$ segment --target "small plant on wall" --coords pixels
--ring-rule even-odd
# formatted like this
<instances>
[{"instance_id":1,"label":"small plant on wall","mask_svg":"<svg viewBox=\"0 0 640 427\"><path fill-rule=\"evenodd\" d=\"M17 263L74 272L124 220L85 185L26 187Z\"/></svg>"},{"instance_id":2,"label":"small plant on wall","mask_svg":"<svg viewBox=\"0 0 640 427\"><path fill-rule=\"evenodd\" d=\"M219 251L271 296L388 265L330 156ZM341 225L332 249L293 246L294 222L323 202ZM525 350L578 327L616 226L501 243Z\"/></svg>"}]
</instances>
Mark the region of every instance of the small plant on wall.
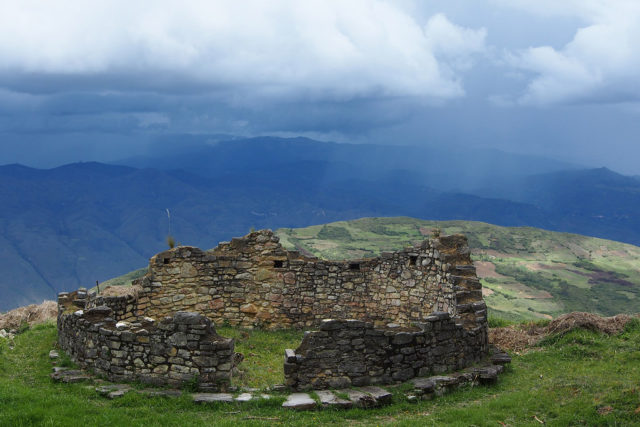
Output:
<instances>
[{"instance_id":1,"label":"small plant on wall","mask_svg":"<svg viewBox=\"0 0 640 427\"><path fill-rule=\"evenodd\" d=\"M168 219L168 232L167 236L166 241L170 249L175 247L175 240L173 236L172 237L171 226L171 216L170 211L167 207L166 211Z\"/></svg>"}]
</instances>

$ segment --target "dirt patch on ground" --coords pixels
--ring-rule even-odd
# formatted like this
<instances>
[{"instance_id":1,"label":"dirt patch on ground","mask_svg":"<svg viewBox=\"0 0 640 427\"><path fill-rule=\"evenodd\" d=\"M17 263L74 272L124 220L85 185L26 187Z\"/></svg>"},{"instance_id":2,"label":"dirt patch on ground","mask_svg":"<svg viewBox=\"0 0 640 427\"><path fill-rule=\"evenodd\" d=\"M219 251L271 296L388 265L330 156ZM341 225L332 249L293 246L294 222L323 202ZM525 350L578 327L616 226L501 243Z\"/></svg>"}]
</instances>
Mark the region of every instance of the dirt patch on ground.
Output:
<instances>
[{"instance_id":1,"label":"dirt patch on ground","mask_svg":"<svg viewBox=\"0 0 640 427\"><path fill-rule=\"evenodd\" d=\"M547 335L564 334L574 329L581 328L612 335L621 332L629 321L635 317L631 315L621 314L611 317L601 317L595 314L580 312L574 312L560 316L545 326L539 326L532 323L489 329L489 342L504 350L520 353L527 351ZM640 313L634 316L640 318Z\"/></svg>"},{"instance_id":2,"label":"dirt patch on ground","mask_svg":"<svg viewBox=\"0 0 640 427\"><path fill-rule=\"evenodd\" d=\"M15 330L25 323L31 325L45 322L49 320L56 319L57 315L57 303L53 301L45 301L38 305L34 304L27 306L14 309L4 314L0 314L0 329Z\"/></svg>"},{"instance_id":3,"label":"dirt patch on ground","mask_svg":"<svg viewBox=\"0 0 640 427\"><path fill-rule=\"evenodd\" d=\"M529 264L525 264L525 269L526 268L531 271L554 270L559 270L564 269L568 266L567 265L563 263L555 263L551 265L547 264L537 263L527 263Z\"/></svg>"},{"instance_id":4,"label":"dirt patch on ground","mask_svg":"<svg viewBox=\"0 0 640 427\"><path fill-rule=\"evenodd\" d=\"M494 264L488 261L475 261L474 264L476 268L476 273L479 278L504 278L505 276L500 274L496 272L496 268Z\"/></svg>"},{"instance_id":5,"label":"dirt patch on ground","mask_svg":"<svg viewBox=\"0 0 640 427\"><path fill-rule=\"evenodd\" d=\"M495 293L494 291L490 289L485 286L483 286L482 291L483 298L485 296L491 295Z\"/></svg>"}]
</instances>

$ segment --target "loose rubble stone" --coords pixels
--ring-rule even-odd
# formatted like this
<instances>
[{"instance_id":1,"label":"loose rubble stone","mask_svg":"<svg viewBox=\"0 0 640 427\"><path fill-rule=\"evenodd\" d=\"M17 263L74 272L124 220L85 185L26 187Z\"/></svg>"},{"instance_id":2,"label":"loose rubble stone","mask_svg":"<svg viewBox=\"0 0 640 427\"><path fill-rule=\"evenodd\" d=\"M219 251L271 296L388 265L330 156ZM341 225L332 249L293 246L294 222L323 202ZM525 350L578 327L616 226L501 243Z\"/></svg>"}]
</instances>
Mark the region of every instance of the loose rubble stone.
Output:
<instances>
[{"instance_id":1,"label":"loose rubble stone","mask_svg":"<svg viewBox=\"0 0 640 427\"><path fill-rule=\"evenodd\" d=\"M283 404L282 407L291 409L300 410L308 410L316 408L316 402L306 393L294 393L289 395L287 399Z\"/></svg>"},{"instance_id":2,"label":"loose rubble stone","mask_svg":"<svg viewBox=\"0 0 640 427\"><path fill-rule=\"evenodd\" d=\"M59 354L58 351L55 350L51 350L49 353L49 358L53 360L57 359L59 358Z\"/></svg>"}]
</instances>

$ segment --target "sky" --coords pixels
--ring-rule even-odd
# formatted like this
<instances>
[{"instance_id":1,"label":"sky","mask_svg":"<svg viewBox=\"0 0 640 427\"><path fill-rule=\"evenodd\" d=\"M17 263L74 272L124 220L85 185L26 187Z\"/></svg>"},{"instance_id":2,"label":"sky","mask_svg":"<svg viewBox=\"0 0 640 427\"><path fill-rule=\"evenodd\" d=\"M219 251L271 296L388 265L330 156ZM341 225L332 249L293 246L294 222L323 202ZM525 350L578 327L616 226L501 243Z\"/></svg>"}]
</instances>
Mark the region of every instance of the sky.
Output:
<instances>
[{"instance_id":1,"label":"sky","mask_svg":"<svg viewBox=\"0 0 640 427\"><path fill-rule=\"evenodd\" d=\"M88 1L0 0L0 164L17 162L38 167L50 167L73 161L110 161L151 152L157 139L172 134L304 136L337 142L494 148L510 152L540 155L588 166L605 166L625 174L640 174L640 48L640 2L636 0L393 0L274 0Z\"/></svg>"}]
</instances>

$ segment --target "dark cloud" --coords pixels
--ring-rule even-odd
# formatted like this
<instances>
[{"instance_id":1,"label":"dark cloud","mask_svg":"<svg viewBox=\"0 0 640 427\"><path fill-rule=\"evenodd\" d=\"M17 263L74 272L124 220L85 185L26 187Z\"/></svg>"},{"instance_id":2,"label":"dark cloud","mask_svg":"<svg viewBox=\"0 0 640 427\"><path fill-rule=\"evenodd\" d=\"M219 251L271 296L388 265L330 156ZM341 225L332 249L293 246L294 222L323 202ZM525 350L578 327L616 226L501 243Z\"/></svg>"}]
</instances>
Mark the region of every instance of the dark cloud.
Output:
<instances>
[{"instance_id":1,"label":"dark cloud","mask_svg":"<svg viewBox=\"0 0 640 427\"><path fill-rule=\"evenodd\" d=\"M515 152L543 154L581 163L608 166L629 173L640 173L628 156L618 156L617 151L640 156L634 139L638 132L640 55L632 42L640 37L634 19L640 16L640 8L628 0L598 1L504 0L433 2L368 0L295 2L288 0L235 2L205 1L134 3L116 0L98 5L72 0L52 3L3 2L0 13L0 164L16 161L45 167L74 160L114 160L143 152L165 134L304 135L327 140L405 144L448 144L493 147Z\"/></svg>"}]
</instances>

